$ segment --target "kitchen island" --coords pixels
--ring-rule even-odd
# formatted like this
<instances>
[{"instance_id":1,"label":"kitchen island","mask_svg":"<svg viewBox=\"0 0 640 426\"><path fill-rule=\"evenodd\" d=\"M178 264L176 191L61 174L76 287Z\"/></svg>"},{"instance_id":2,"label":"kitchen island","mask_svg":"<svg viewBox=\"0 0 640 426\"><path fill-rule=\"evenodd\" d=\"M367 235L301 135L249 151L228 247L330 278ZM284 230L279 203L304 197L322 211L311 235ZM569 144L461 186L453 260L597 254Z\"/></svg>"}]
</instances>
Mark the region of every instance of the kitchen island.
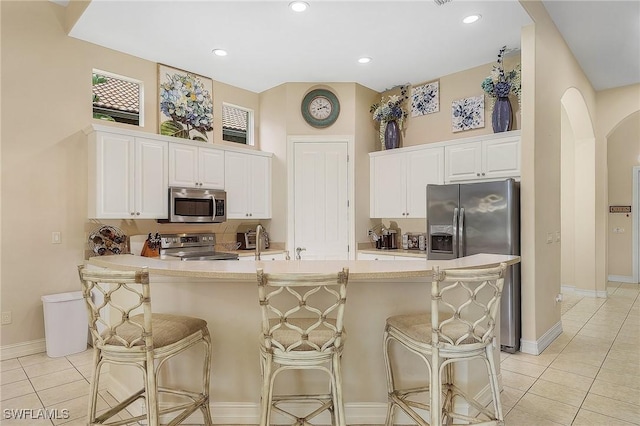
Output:
<instances>
[{"instance_id":1,"label":"kitchen island","mask_svg":"<svg viewBox=\"0 0 640 426\"><path fill-rule=\"evenodd\" d=\"M519 262L519 256L480 254L447 261L414 260L401 262L364 260L333 261L169 261L130 255L94 257L87 261L88 265L123 270L132 270L147 266L151 278L153 311L196 316L207 320L213 343L213 361L211 383L211 410L215 423L230 424L258 424L261 377L259 363L258 335L260 328L260 313L257 294L256 269L263 268L267 273L282 272L307 273L337 271L346 266L350 271L345 320L348 335L343 356L344 394L348 424L383 424L386 413L386 383L382 347L382 336L386 318L392 315L428 310L431 272L435 265L443 269L494 266L502 262L513 264ZM199 379L201 350L193 350L179 356L166 370L161 379L178 385L191 386ZM456 366L456 375L462 386L483 399L489 395L482 363ZM326 382L324 375L295 372L280 376L275 388L286 391L290 389L323 390ZM395 358L401 361L397 371L401 379L417 385L427 378L426 367L416 358L404 353ZM111 367L108 389L116 398L139 386L139 379L129 370Z\"/></svg>"}]
</instances>

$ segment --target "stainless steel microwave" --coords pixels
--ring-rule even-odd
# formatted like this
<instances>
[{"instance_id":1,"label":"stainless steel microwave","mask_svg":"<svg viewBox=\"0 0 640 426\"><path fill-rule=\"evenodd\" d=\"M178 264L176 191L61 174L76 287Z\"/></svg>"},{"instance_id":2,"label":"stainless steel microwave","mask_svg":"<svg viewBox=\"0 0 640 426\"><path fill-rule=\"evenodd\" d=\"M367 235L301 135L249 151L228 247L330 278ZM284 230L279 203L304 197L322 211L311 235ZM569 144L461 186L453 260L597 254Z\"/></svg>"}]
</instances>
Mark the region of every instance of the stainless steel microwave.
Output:
<instances>
[{"instance_id":1,"label":"stainless steel microwave","mask_svg":"<svg viewBox=\"0 0 640 426\"><path fill-rule=\"evenodd\" d=\"M218 189L195 188L175 187L169 187L169 219L165 222L186 223L216 223L225 222L227 217L226 212L226 191Z\"/></svg>"}]
</instances>

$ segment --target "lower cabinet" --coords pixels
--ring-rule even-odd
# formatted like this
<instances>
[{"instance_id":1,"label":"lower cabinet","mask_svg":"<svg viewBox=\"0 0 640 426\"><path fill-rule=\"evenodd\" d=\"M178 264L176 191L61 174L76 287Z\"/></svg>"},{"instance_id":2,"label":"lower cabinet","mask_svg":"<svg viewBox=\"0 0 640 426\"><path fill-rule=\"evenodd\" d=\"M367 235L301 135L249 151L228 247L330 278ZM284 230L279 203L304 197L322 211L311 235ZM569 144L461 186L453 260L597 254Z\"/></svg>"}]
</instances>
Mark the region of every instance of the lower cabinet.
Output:
<instances>
[{"instance_id":1,"label":"lower cabinet","mask_svg":"<svg viewBox=\"0 0 640 426\"><path fill-rule=\"evenodd\" d=\"M285 254L283 253L277 253L273 254L267 253L262 253L261 256L261 261L283 260L287 260L285 258ZM239 259L241 261L253 261L255 260L255 256L256 255L252 254L249 256L240 256Z\"/></svg>"},{"instance_id":2,"label":"lower cabinet","mask_svg":"<svg viewBox=\"0 0 640 426\"><path fill-rule=\"evenodd\" d=\"M397 255L381 254L365 253L358 253L357 258L359 260L422 260L426 259L426 254L424 258L420 257L413 256Z\"/></svg>"}]
</instances>

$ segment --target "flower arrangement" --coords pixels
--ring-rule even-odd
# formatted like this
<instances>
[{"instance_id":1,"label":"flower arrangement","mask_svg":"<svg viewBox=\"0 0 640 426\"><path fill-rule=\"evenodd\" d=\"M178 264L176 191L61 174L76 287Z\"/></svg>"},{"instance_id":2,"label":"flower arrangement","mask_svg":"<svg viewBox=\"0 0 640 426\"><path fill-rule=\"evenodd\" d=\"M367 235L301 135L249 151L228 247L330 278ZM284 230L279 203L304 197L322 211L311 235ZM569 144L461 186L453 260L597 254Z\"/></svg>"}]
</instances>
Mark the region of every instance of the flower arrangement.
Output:
<instances>
[{"instance_id":1,"label":"flower arrangement","mask_svg":"<svg viewBox=\"0 0 640 426\"><path fill-rule=\"evenodd\" d=\"M382 123L387 123L391 121L397 121L401 128L402 121L406 118L408 114L405 108L404 104L408 98L407 93L407 86L400 86L400 95L389 95L386 100L382 97L381 102L372 105L369 112L373 114L373 119Z\"/></svg>"},{"instance_id":2,"label":"flower arrangement","mask_svg":"<svg viewBox=\"0 0 640 426\"><path fill-rule=\"evenodd\" d=\"M492 103L496 97L507 97L511 92L517 97L519 105L521 100L521 67L519 63L512 71L505 72L503 64L503 58L506 50L506 46L503 46L498 53L497 65L494 65L490 75L484 79L481 85L482 89L490 98Z\"/></svg>"},{"instance_id":3,"label":"flower arrangement","mask_svg":"<svg viewBox=\"0 0 640 426\"><path fill-rule=\"evenodd\" d=\"M161 123L161 134L186 138L190 138L190 133L193 129L201 134L193 137L194 140L207 141L206 132L213 131L213 107L211 94L203 85L199 78L191 74L167 74L165 82L160 84L160 109L163 114L169 117L173 120Z\"/></svg>"}]
</instances>

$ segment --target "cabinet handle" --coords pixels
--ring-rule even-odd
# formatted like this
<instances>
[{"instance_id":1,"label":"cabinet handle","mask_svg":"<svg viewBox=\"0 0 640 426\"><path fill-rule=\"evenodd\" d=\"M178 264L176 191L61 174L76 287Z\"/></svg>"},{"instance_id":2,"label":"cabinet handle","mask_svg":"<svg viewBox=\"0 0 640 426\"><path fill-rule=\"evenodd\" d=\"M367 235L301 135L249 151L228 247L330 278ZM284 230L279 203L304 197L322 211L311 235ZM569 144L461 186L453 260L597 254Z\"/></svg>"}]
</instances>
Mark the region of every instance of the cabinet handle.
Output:
<instances>
[{"instance_id":1,"label":"cabinet handle","mask_svg":"<svg viewBox=\"0 0 640 426\"><path fill-rule=\"evenodd\" d=\"M405 216L405 213L403 211L402 216Z\"/></svg>"},{"instance_id":2,"label":"cabinet handle","mask_svg":"<svg viewBox=\"0 0 640 426\"><path fill-rule=\"evenodd\" d=\"M482 176L485 176L485 173L483 171Z\"/></svg>"},{"instance_id":3,"label":"cabinet handle","mask_svg":"<svg viewBox=\"0 0 640 426\"><path fill-rule=\"evenodd\" d=\"M478 178L480 175L480 173L477 173Z\"/></svg>"},{"instance_id":4,"label":"cabinet handle","mask_svg":"<svg viewBox=\"0 0 640 426\"><path fill-rule=\"evenodd\" d=\"M252 213L249 213L249 216L252 217Z\"/></svg>"},{"instance_id":5,"label":"cabinet handle","mask_svg":"<svg viewBox=\"0 0 640 426\"><path fill-rule=\"evenodd\" d=\"M140 216L138 215L142 214L140 212L136 212L136 215Z\"/></svg>"},{"instance_id":6,"label":"cabinet handle","mask_svg":"<svg viewBox=\"0 0 640 426\"><path fill-rule=\"evenodd\" d=\"M407 211L406 216L409 216L409 212L408 213Z\"/></svg>"},{"instance_id":7,"label":"cabinet handle","mask_svg":"<svg viewBox=\"0 0 640 426\"><path fill-rule=\"evenodd\" d=\"M132 212L130 213L132 217L133 216L135 215L135 212Z\"/></svg>"}]
</instances>

